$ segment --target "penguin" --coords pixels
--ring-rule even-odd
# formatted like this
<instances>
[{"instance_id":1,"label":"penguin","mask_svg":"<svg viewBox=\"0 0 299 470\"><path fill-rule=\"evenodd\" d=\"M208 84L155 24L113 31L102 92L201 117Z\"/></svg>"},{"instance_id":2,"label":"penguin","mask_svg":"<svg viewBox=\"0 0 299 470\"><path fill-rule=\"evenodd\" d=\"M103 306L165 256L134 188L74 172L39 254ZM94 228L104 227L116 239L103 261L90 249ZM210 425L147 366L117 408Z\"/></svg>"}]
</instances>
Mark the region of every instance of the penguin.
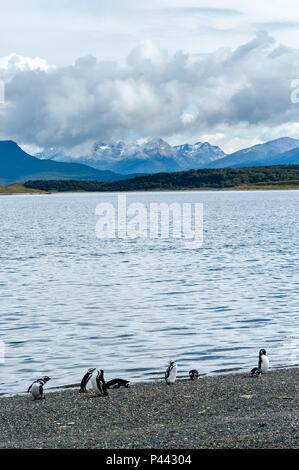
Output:
<instances>
[{"instance_id":1,"label":"penguin","mask_svg":"<svg viewBox=\"0 0 299 470\"><path fill-rule=\"evenodd\" d=\"M191 380L195 380L198 379L199 375L198 371L195 369L193 369L189 371L189 375Z\"/></svg>"},{"instance_id":2,"label":"penguin","mask_svg":"<svg viewBox=\"0 0 299 470\"><path fill-rule=\"evenodd\" d=\"M265 349L261 349L259 352L259 361L258 366L262 373L266 373L269 369L269 360Z\"/></svg>"},{"instance_id":3,"label":"penguin","mask_svg":"<svg viewBox=\"0 0 299 470\"><path fill-rule=\"evenodd\" d=\"M261 374L261 369L260 369L257 367L256 367L252 369L250 373L251 377L259 377Z\"/></svg>"},{"instance_id":4,"label":"penguin","mask_svg":"<svg viewBox=\"0 0 299 470\"><path fill-rule=\"evenodd\" d=\"M32 396L33 396L34 400L37 400L45 398L45 396L43 392L43 387L47 381L51 380L51 378L47 376L45 376L33 382L30 386L27 391L27 393L31 392Z\"/></svg>"},{"instance_id":5,"label":"penguin","mask_svg":"<svg viewBox=\"0 0 299 470\"><path fill-rule=\"evenodd\" d=\"M165 373L165 379L167 384L169 385L175 382L177 373L178 367L175 361L171 360L169 363L169 365Z\"/></svg>"},{"instance_id":6,"label":"penguin","mask_svg":"<svg viewBox=\"0 0 299 470\"><path fill-rule=\"evenodd\" d=\"M269 367L269 360L265 349L261 349L259 352L259 356L258 367L253 368L250 373L251 376L253 377L257 377L261 375L262 373L266 373L268 371Z\"/></svg>"},{"instance_id":7,"label":"penguin","mask_svg":"<svg viewBox=\"0 0 299 470\"><path fill-rule=\"evenodd\" d=\"M87 372L84 376L81 381L79 393L85 393L87 392L86 388L87 384L91 377L93 372L97 369L95 368L89 368Z\"/></svg>"},{"instance_id":8,"label":"penguin","mask_svg":"<svg viewBox=\"0 0 299 470\"><path fill-rule=\"evenodd\" d=\"M112 380L111 380L106 383L107 389L111 389L118 388L123 387L121 386L128 388L130 387L130 382L126 380L117 378Z\"/></svg>"},{"instance_id":9,"label":"penguin","mask_svg":"<svg viewBox=\"0 0 299 470\"><path fill-rule=\"evenodd\" d=\"M102 396L107 396L108 394L107 387L106 383L104 379L104 372L101 368L100 370L95 369L92 373L90 378L89 380L91 387L91 389L95 392L97 396L104 395Z\"/></svg>"}]
</instances>

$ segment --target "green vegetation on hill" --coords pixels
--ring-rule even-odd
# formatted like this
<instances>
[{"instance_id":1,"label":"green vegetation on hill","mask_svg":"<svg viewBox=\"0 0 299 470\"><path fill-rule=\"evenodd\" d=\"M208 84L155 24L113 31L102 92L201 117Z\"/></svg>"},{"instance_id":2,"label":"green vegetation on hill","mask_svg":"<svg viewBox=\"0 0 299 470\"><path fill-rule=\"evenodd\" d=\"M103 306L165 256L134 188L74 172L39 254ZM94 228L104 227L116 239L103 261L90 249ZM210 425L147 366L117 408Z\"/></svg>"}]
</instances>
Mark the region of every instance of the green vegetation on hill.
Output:
<instances>
[{"instance_id":1,"label":"green vegetation on hill","mask_svg":"<svg viewBox=\"0 0 299 470\"><path fill-rule=\"evenodd\" d=\"M24 183L15 183L10 185L4 186L0 186L0 194L6 195L13 194L26 194L44 193L44 191L38 189L28 188L24 187Z\"/></svg>"},{"instance_id":2,"label":"green vegetation on hill","mask_svg":"<svg viewBox=\"0 0 299 470\"><path fill-rule=\"evenodd\" d=\"M130 191L163 190L218 189L238 188L251 189L252 184L261 189L267 189L267 187L286 187L290 186L298 187L299 173L299 165L278 165L276 166L208 169L193 170L181 172L151 174L153 175L140 176L127 180L108 182L63 180L47 180L29 181L23 184L26 188L37 189L43 191L56 191L60 192L67 191Z\"/></svg>"}]
</instances>

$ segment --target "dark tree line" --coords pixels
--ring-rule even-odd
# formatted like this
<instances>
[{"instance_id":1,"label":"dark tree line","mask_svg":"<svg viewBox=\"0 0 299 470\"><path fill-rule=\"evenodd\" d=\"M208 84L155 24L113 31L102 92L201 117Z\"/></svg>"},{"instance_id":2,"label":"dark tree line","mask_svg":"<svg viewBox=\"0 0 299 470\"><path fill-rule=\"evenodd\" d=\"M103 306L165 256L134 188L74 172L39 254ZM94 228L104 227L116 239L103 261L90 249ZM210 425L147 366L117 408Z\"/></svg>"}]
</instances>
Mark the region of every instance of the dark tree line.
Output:
<instances>
[{"instance_id":1,"label":"dark tree line","mask_svg":"<svg viewBox=\"0 0 299 470\"><path fill-rule=\"evenodd\" d=\"M283 184L287 182L294 182L299 180L299 165L278 165L274 166L265 166L234 168L206 169L193 170L169 173L159 173L150 175L140 176L126 180L106 182L71 180L47 180L29 181L24 183L24 187L46 191L56 191L60 192L67 191L102 191L171 190L196 189L217 189L230 188L242 185L248 185L264 183L275 183L279 182Z\"/></svg>"}]
</instances>

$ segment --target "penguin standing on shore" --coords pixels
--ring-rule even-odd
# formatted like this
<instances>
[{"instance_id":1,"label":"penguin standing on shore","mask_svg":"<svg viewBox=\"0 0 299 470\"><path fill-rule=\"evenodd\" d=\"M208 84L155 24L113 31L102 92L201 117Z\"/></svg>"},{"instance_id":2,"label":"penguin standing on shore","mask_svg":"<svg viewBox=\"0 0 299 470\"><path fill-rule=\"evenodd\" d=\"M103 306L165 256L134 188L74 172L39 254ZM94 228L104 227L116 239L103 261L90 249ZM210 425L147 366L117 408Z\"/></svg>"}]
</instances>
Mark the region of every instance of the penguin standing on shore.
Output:
<instances>
[{"instance_id":1,"label":"penguin standing on shore","mask_svg":"<svg viewBox=\"0 0 299 470\"><path fill-rule=\"evenodd\" d=\"M47 381L51 380L51 378L47 376L45 376L33 382L30 386L27 391L27 393L31 393L32 397L33 395L34 400L39 400L45 398L45 396L43 392L43 387Z\"/></svg>"},{"instance_id":2,"label":"penguin standing on shore","mask_svg":"<svg viewBox=\"0 0 299 470\"><path fill-rule=\"evenodd\" d=\"M100 370L95 369L92 373L90 378L89 380L91 387L91 388L96 394L98 396L102 395L103 396L107 396L108 394L107 387L106 383L104 379L104 372L101 368Z\"/></svg>"},{"instance_id":3,"label":"penguin standing on shore","mask_svg":"<svg viewBox=\"0 0 299 470\"><path fill-rule=\"evenodd\" d=\"M261 349L259 352L259 362L258 366L262 373L264 373L268 372L269 368L269 359L266 353L266 351L265 349Z\"/></svg>"},{"instance_id":4,"label":"penguin standing on shore","mask_svg":"<svg viewBox=\"0 0 299 470\"><path fill-rule=\"evenodd\" d=\"M253 377L257 377L261 375L262 373L266 373L269 369L269 359L266 353L266 351L265 349L261 349L259 352L259 356L258 367L252 369L250 373L251 376Z\"/></svg>"},{"instance_id":5,"label":"penguin standing on shore","mask_svg":"<svg viewBox=\"0 0 299 470\"><path fill-rule=\"evenodd\" d=\"M84 376L81 381L79 393L85 393L87 392L86 388L87 384L96 368L89 368L87 372Z\"/></svg>"},{"instance_id":6,"label":"penguin standing on shore","mask_svg":"<svg viewBox=\"0 0 299 470\"><path fill-rule=\"evenodd\" d=\"M165 373L165 379L167 384L169 385L175 382L177 373L178 367L175 361L171 360L167 369Z\"/></svg>"}]
</instances>

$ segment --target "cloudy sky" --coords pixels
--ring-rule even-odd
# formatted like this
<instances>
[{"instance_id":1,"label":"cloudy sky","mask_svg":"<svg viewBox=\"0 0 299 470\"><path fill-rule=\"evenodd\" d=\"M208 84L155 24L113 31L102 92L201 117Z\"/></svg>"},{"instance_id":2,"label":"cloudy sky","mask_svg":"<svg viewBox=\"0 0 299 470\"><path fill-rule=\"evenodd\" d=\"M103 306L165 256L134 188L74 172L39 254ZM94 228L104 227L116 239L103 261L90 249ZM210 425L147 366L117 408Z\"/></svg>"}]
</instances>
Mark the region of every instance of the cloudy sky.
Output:
<instances>
[{"instance_id":1,"label":"cloudy sky","mask_svg":"<svg viewBox=\"0 0 299 470\"><path fill-rule=\"evenodd\" d=\"M13 139L32 152L36 149L64 148L77 154L83 153L95 141L109 142L113 139L137 140L152 137L162 137L171 144L192 143L205 140L219 145L227 152L286 135L299 138L299 105L290 101L292 80L299 79L299 5L297 0L192 0L84 0L25 0L0 1L0 79L5 85L5 100L0 105L0 139Z\"/></svg>"}]
</instances>

